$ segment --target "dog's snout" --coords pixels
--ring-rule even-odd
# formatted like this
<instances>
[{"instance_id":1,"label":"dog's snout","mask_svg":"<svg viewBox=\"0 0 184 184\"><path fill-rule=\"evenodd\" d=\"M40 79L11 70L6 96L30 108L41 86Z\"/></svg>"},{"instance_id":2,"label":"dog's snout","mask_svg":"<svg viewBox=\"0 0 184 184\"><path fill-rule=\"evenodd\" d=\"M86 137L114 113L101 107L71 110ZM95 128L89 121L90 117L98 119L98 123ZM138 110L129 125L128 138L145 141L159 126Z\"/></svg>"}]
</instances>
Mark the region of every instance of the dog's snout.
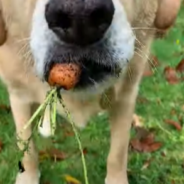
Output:
<instances>
[{"instance_id":1,"label":"dog's snout","mask_svg":"<svg viewBox=\"0 0 184 184\"><path fill-rule=\"evenodd\" d=\"M111 24L113 18L114 12L114 6L112 0L50 0L46 7L45 15L49 28L54 31L59 38L63 41L69 43L84 46L82 45L87 45L92 44L96 42L102 38L104 34Z\"/></svg>"}]
</instances>

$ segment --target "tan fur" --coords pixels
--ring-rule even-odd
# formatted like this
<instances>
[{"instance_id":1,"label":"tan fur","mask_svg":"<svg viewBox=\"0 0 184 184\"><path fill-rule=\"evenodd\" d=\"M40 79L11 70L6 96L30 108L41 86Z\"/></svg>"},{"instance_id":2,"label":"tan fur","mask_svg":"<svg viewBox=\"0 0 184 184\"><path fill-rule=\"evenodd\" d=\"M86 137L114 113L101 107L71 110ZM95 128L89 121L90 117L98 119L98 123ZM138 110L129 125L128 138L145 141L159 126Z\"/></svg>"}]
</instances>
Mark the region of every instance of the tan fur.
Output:
<instances>
[{"instance_id":1,"label":"tan fur","mask_svg":"<svg viewBox=\"0 0 184 184\"><path fill-rule=\"evenodd\" d=\"M64 99L76 122L82 127L92 114L99 113L102 108L108 110L110 114L111 138L111 143L110 150L107 161L107 169L106 184L128 184L126 171L127 165L127 157L129 138L129 132L131 125L138 90L141 79L149 53L149 49L155 33L154 28L164 29L170 27L173 23L179 10L180 0L121 0L124 6L137 38L135 54L129 65L127 72L124 79L120 79L114 87L109 91L108 96L111 100L111 104L105 104L102 98L98 96L93 99L80 101L74 96L64 95ZM0 48L0 76L6 85L9 93L11 105L16 126L16 130L19 137L25 141L27 140L31 133L31 129L23 130L23 126L31 115L31 106L35 103L42 103L48 87L35 77L32 70L32 59L29 53L28 39L24 39L29 37L31 17L36 0L0 0L1 3L0 10L3 14L0 14L0 44L4 42L2 34L5 29L2 17L3 15L8 33L7 41ZM22 174L18 174L16 184L38 184L38 164L37 153L33 141L30 144L30 152L24 154L23 163L26 171ZM23 145L19 143L20 149L23 149ZM150 28L150 31L141 28ZM47 113L45 119L49 119ZM61 110L63 108L57 107Z\"/></svg>"}]
</instances>

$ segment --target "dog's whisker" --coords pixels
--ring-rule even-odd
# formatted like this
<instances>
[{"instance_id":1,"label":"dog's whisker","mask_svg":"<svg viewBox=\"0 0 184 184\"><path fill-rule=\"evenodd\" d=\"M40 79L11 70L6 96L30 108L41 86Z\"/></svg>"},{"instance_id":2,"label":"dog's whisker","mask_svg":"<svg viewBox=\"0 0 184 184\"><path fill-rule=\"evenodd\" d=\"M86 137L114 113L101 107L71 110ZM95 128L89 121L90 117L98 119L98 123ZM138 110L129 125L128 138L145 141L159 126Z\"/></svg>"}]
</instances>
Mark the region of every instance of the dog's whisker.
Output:
<instances>
[{"instance_id":1,"label":"dog's whisker","mask_svg":"<svg viewBox=\"0 0 184 184\"><path fill-rule=\"evenodd\" d=\"M142 43L141 42L138 38L135 38L138 44L143 48L146 46Z\"/></svg>"},{"instance_id":2,"label":"dog's whisker","mask_svg":"<svg viewBox=\"0 0 184 184\"><path fill-rule=\"evenodd\" d=\"M148 62L149 62L148 56L144 54L143 56L142 53L144 52L138 53L141 51L137 52L139 51L135 51L136 54L143 59L145 59L145 55Z\"/></svg>"},{"instance_id":3,"label":"dog's whisker","mask_svg":"<svg viewBox=\"0 0 184 184\"><path fill-rule=\"evenodd\" d=\"M148 30L161 31L160 29L148 27L132 27L132 30Z\"/></svg>"},{"instance_id":4,"label":"dog's whisker","mask_svg":"<svg viewBox=\"0 0 184 184\"><path fill-rule=\"evenodd\" d=\"M29 37L25 38L19 40L16 40L16 43L20 43L30 41L31 38Z\"/></svg>"},{"instance_id":5,"label":"dog's whisker","mask_svg":"<svg viewBox=\"0 0 184 184\"><path fill-rule=\"evenodd\" d=\"M140 49L141 48L136 47L137 50L144 55L145 55L148 61L155 70L156 68L156 67L153 62L151 58Z\"/></svg>"},{"instance_id":6,"label":"dog's whisker","mask_svg":"<svg viewBox=\"0 0 184 184\"><path fill-rule=\"evenodd\" d=\"M97 84L95 80L90 77L89 76L89 80L95 85Z\"/></svg>"},{"instance_id":7,"label":"dog's whisker","mask_svg":"<svg viewBox=\"0 0 184 184\"><path fill-rule=\"evenodd\" d=\"M23 44L23 46L18 50L17 54L22 57L21 54L25 52L26 51L28 46L29 46L28 43L27 43Z\"/></svg>"},{"instance_id":8,"label":"dog's whisker","mask_svg":"<svg viewBox=\"0 0 184 184\"><path fill-rule=\"evenodd\" d=\"M128 76L130 80L131 83L132 80L132 73L130 65L129 67L128 65L127 70Z\"/></svg>"}]
</instances>

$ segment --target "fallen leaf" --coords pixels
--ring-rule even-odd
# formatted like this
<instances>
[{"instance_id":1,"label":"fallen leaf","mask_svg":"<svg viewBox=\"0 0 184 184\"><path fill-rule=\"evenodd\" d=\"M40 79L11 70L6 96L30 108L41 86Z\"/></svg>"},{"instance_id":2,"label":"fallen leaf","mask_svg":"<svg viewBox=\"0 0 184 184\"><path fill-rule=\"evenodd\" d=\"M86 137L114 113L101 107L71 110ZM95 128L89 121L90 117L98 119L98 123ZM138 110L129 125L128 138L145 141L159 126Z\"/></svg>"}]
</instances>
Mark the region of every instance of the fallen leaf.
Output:
<instances>
[{"instance_id":1,"label":"fallen leaf","mask_svg":"<svg viewBox=\"0 0 184 184\"><path fill-rule=\"evenodd\" d=\"M142 140L142 143L148 145L152 144L153 142L154 144L154 135L155 134L151 133L147 135L147 137Z\"/></svg>"},{"instance_id":2,"label":"fallen leaf","mask_svg":"<svg viewBox=\"0 0 184 184\"><path fill-rule=\"evenodd\" d=\"M88 153L88 152L87 148L83 148L83 153L84 155Z\"/></svg>"},{"instance_id":3,"label":"fallen leaf","mask_svg":"<svg viewBox=\"0 0 184 184\"><path fill-rule=\"evenodd\" d=\"M141 152L154 152L158 150L160 147L161 149L162 143L158 142L155 142L154 138L155 138L154 134L149 132L148 134L148 131L142 128L139 128L137 133L136 138L132 139L130 142L130 144L134 150Z\"/></svg>"},{"instance_id":4,"label":"fallen leaf","mask_svg":"<svg viewBox=\"0 0 184 184\"><path fill-rule=\"evenodd\" d=\"M182 59L178 64L176 67L176 71L180 73L183 73L184 71L184 59Z\"/></svg>"},{"instance_id":5,"label":"fallen leaf","mask_svg":"<svg viewBox=\"0 0 184 184\"><path fill-rule=\"evenodd\" d=\"M133 139L133 141L132 139L130 143L134 150L135 149L137 151L142 152L143 151L143 147L140 141L141 140L135 139Z\"/></svg>"},{"instance_id":6,"label":"fallen leaf","mask_svg":"<svg viewBox=\"0 0 184 184\"><path fill-rule=\"evenodd\" d=\"M161 148L162 144L163 143L158 142L154 142L154 143L147 145L145 147L143 151L146 152L154 152Z\"/></svg>"},{"instance_id":7,"label":"fallen leaf","mask_svg":"<svg viewBox=\"0 0 184 184\"><path fill-rule=\"evenodd\" d=\"M164 72L165 79L171 84L175 84L179 83L180 80L179 79L177 76L176 70L175 69L168 66L169 67L165 67Z\"/></svg>"},{"instance_id":8,"label":"fallen leaf","mask_svg":"<svg viewBox=\"0 0 184 184\"><path fill-rule=\"evenodd\" d=\"M49 153L46 151L40 151L39 154L39 160L41 161L47 159L51 158L50 157Z\"/></svg>"},{"instance_id":9,"label":"fallen leaf","mask_svg":"<svg viewBox=\"0 0 184 184\"><path fill-rule=\"evenodd\" d=\"M75 135L73 131L66 130L64 133L64 136L67 137L73 137Z\"/></svg>"},{"instance_id":10,"label":"fallen leaf","mask_svg":"<svg viewBox=\"0 0 184 184\"><path fill-rule=\"evenodd\" d=\"M176 180L171 180L171 184L176 184L175 181Z\"/></svg>"},{"instance_id":11,"label":"fallen leaf","mask_svg":"<svg viewBox=\"0 0 184 184\"><path fill-rule=\"evenodd\" d=\"M0 141L0 152L1 152L3 148L3 144L1 140Z\"/></svg>"},{"instance_id":12,"label":"fallen leaf","mask_svg":"<svg viewBox=\"0 0 184 184\"><path fill-rule=\"evenodd\" d=\"M146 139L149 135L150 134L149 130L145 129L147 128L141 127L135 127L136 133L136 138L140 140L142 140Z\"/></svg>"},{"instance_id":13,"label":"fallen leaf","mask_svg":"<svg viewBox=\"0 0 184 184\"><path fill-rule=\"evenodd\" d=\"M11 111L11 107L7 105L1 104L0 105L0 110L4 110L9 113Z\"/></svg>"},{"instance_id":14,"label":"fallen leaf","mask_svg":"<svg viewBox=\"0 0 184 184\"><path fill-rule=\"evenodd\" d=\"M181 125L177 122L175 121L166 119L166 120L163 121L168 124L173 126L174 127L179 131L183 130L182 129Z\"/></svg>"},{"instance_id":15,"label":"fallen leaf","mask_svg":"<svg viewBox=\"0 0 184 184\"><path fill-rule=\"evenodd\" d=\"M148 63L147 62L144 70L143 77L148 77L153 75L153 72L149 62Z\"/></svg>"},{"instance_id":16,"label":"fallen leaf","mask_svg":"<svg viewBox=\"0 0 184 184\"><path fill-rule=\"evenodd\" d=\"M81 184L81 182L75 178L69 175L64 175L64 177L65 181L69 184Z\"/></svg>"},{"instance_id":17,"label":"fallen leaf","mask_svg":"<svg viewBox=\"0 0 184 184\"><path fill-rule=\"evenodd\" d=\"M148 69L144 71L143 76L144 77L148 77L153 76L154 73L153 72L151 69Z\"/></svg>"},{"instance_id":18,"label":"fallen leaf","mask_svg":"<svg viewBox=\"0 0 184 184\"><path fill-rule=\"evenodd\" d=\"M149 100L148 99L144 97L138 96L137 98L137 102L143 104L145 104L149 102Z\"/></svg>"},{"instance_id":19,"label":"fallen leaf","mask_svg":"<svg viewBox=\"0 0 184 184\"><path fill-rule=\"evenodd\" d=\"M57 149L54 148L49 150L44 151L40 151L39 154L40 160L47 159L49 158L55 161L61 161L65 159L67 158L65 157L67 157L65 153Z\"/></svg>"}]
</instances>

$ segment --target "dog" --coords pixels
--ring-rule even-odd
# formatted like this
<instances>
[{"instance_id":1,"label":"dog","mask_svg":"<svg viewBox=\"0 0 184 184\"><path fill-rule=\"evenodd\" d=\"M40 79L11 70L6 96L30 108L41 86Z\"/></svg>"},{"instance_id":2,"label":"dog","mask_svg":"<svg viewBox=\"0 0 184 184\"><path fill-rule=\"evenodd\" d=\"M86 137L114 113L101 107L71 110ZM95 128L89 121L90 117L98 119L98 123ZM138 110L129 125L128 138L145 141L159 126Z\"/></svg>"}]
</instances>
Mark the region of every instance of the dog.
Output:
<instances>
[{"instance_id":1,"label":"dog","mask_svg":"<svg viewBox=\"0 0 184 184\"><path fill-rule=\"evenodd\" d=\"M150 48L152 42L160 33L165 34L174 23L180 8L181 0L70 0L0 0L0 76L2 81L6 84L9 95L10 102L18 136L22 141L17 143L21 151L24 149L24 142L26 142L32 133L31 127L23 130L24 125L30 118L32 114L31 109L34 103L42 104L49 89L47 81L47 76L54 62L79 62L82 66L82 76L76 86L72 91L67 91L61 92L66 105L77 125L83 128L91 115L104 111L109 112L110 118L111 141L110 149L107 160L107 171L105 181L106 184L128 184L127 171L127 158L129 139L129 134L139 87L144 69L147 62ZM29 153L25 152L22 162L26 171L22 173L18 173L15 184L38 184L40 176L38 165L38 155L32 139L29 143ZM50 136L49 108L46 112L43 122L43 127L40 127L40 131L43 136ZM58 104L58 113L64 114L61 105ZM109 99L108 104L104 99L104 93Z\"/></svg>"}]
</instances>

